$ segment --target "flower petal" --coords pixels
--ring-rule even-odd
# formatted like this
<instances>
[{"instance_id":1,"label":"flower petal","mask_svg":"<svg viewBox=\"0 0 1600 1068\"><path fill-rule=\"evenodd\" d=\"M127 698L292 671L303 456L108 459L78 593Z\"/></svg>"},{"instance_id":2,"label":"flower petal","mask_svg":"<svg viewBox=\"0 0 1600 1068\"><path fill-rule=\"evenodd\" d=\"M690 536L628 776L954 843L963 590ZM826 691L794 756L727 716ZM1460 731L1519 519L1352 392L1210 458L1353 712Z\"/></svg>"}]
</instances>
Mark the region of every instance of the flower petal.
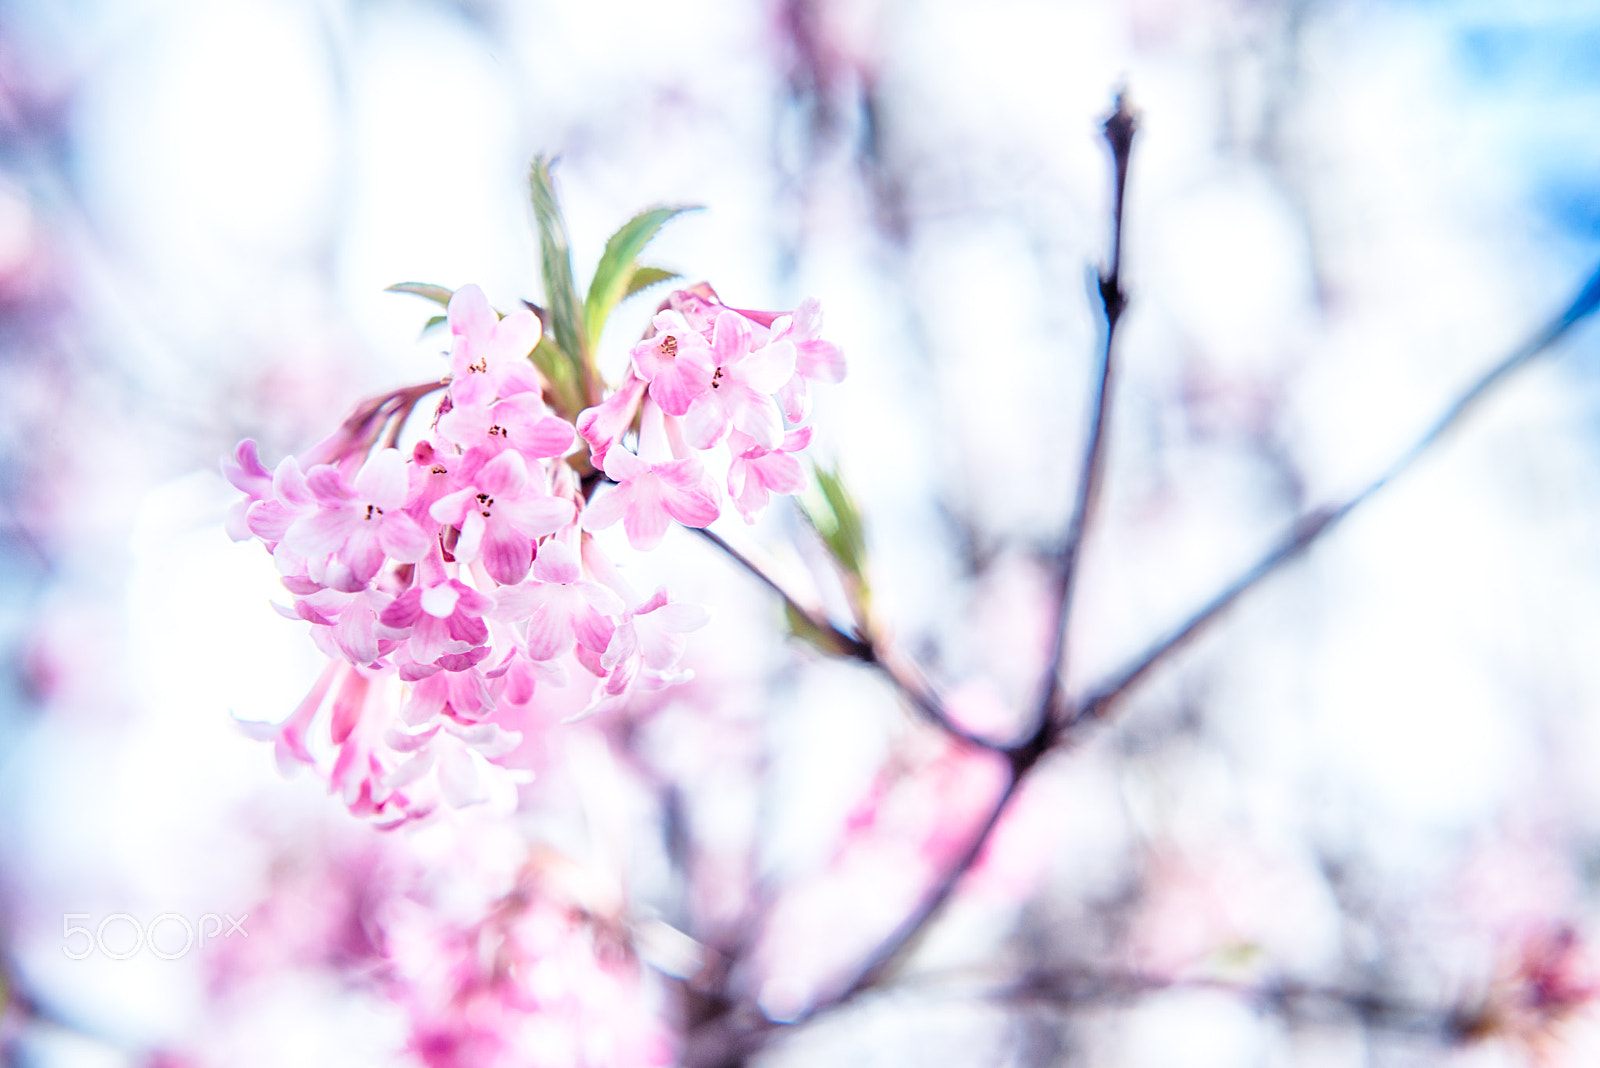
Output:
<instances>
[{"instance_id":1,"label":"flower petal","mask_svg":"<svg viewBox=\"0 0 1600 1068\"><path fill-rule=\"evenodd\" d=\"M526 489L529 479L529 473L523 457L516 451L508 450L501 453L484 465L475 478L478 488L495 497L519 495Z\"/></svg>"},{"instance_id":2,"label":"flower petal","mask_svg":"<svg viewBox=\"0 0 1600 1068\"><path fill-rule=\"evenodd\" d=\"M480 287L474 284L468 284L455 291L447 305L447 316L452 334L458 337L477 338L487 338L495 327L496 315Z\"/></svg>"},{"instance_id":3,"label":"flower petal","mask_svg":"<svg viewBox=\"0 0 1600 1068\"><path fill-rule=\"evenodd\" d=\"M409 515L402 511L393 511L386 514L377 522L379 542L387 554L402 563L415 563L426 557L433 540Z\"/></svg>"},{"instance_id":4,"label":"flower petal","mask_svg":"<svg viewBox=\"0 0 1600 1068\"><path fill-rule=\"evenodd\" d=\"M789 341L773 341L763 348L754 352L739 364L737 369L738 377L756 392L770 395L777 392L794 374L796 359L795 348Z\"/></svg>"},{"instance_id":5,"label":"flower petal","mask_svg":"<svg viewBox=\"0 0 1600 1068\"><path fill-rule=\"evenodd\" d=\"M405 504L408 482L405 456L396 448L386 448L372 452L355 477L354 486L358 499L387 511L400 509Z\"/></svg>"},{"instance_id":6,"label":"flower petal","mask_svg":"<svg viewBox=\"0 0 1600 1068\"><path fill-rule=\"evenodd\" d=\"M570 607L560 595L564 591L558 585L542 587L551 594L537 607L529 618L526 648L528 657L537 661L552 660L571 646L573 640Z\"/></svg>"},{"instance_id":7,"label":"flower petal","mask_svg":"<svg viewBox=\"0 0 1600 1068\"><path fill-rule=\"evenodd\" d=\"M578 581L581 575L577 556L568 545L559 540L553 539L539 547L534 569L535 577L544 582L568 584Z\"/></svg>"},{"instance_id":8,"label":"flower petal","mask_svg":"<svg viewBox=\"0 0 1600 1068\"><path fill-rule=\"evenodd\" d=\"M600 530L612 525L625 516L629 509L632 495L628 486L618 486L599 494L586 505L582 514L581 526L585 530Z\"/></svg>"},{"instance_id":9,"label":"flower petal","mask_svg":"<svg viewBox=\"0 0 1600 1068\"><path fill-rule=\"evenodd\" d=\"M489 796L488 785L469 751L462 748L453 748L440 759L438 770L438 779L442 796L451 807L459 809L487 801Z\"/></svg>"},{"instance_id":10,"label":"flower petal","mask_svg":"<svg viewBox=\"0 0 1600 1068\"><path fill-rule=\"evenodd\" d=\"M653 469L660 482L665 509L675 519L689 527L706 527L720 515L720 501L717 489L698 459L691 458L655 465Z\"/></svg>"},{"instance_id":11,"label":"flower petal","mask_svg":"<svg viewBox=\"0 0 1600 1068\"><path fill-rule=\"evenodd\" d=\"M484 565L492 578L501 585L516 585L526 577L533 562L533 545L530 539L505 520L497 516L486 524L482 547Z\"/></svg>"},{"instance_id":12,"label":"flower petal","mask_svg":"<svg viewBox=\"0 0 1600 1068\"><path fill-rule=\"evenodd\" d=\"M495 325L493 332L493 340L487 354L490 364L509 363L526 359L540 340L542 329L540 321L531 311L524 308L508 314Z\"/></svg>"},{"instance_id":13,"label":"flower petal","mask_svg":"<svg viewBox=\"0 0 1600 1068\"><path fill-rule=\"evenodd\" d=\"M571 523L575 515L575 505L569 500L552 496L531 496L507 501L496 501L494 508L496 516L510 523L528 537L536 538L551 534Z\"/></svg>"}]
</instances>

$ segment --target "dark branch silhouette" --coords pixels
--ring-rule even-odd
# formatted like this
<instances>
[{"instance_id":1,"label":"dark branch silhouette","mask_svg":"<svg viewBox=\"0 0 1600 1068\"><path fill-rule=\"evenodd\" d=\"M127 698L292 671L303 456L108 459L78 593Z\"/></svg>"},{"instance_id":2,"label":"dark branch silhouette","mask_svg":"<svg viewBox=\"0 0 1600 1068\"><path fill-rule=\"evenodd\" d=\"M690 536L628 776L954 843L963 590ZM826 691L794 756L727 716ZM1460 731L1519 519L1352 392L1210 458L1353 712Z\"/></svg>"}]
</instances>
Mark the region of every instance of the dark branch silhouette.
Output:
<instances>
[{"instance_id":1,"label":"dark branch silhouette","mask_svg":"<svg viewBox=\"0 0 1600 1068\"><path fill-rule=\"evenodd\" d=\"M1313 546L1346 517L1407 470L1479 406L1486 397L1516 371L1552 347L1600 306L1600 269L1596 270L1571 304L1539 332L1485 372L1440 414L1422 435L1366 485L1341 502L1311 512L1299 519L1287 534L1257 562L1221 590L1184 621L1134 659L1130 665L1079 702L1067 721L1068 727L1088 719L1103 717L1112 704L1246 593Z\"/></svg>"},{"instance_id":2,"label":"dark branch silhouette","mask_svg":"<svg viewBox=\"0 0 1600 1068\"><path fill-rule=\"evenodd\" d=\"M1049 752L1074 738L1079 727L1105 718L1118 700L1243 596L1312 547L1343 520L1427 453L1515 371L1546 352L1600 306L1600 268L1562 314L1482 375L1443 411L1422 435L1369 482L1345 500L1307 513L1259 560L1108 681L1070 706L1065 700L1065 642L1084 537L1094 512L1102 473L1114 369L1113 349L1117 326L1128 302L1120 276L1125 183L1136 121L1121 93L1104 128L1115 166L1111 259L1099 285L1105 320L1090 427L1071 517L1058 560L1054 641L1033 730L1022 740L1006 746L960 728L917 668L869 636L847 633L798 601L761 568L709 530L700 533L776 594L838 653L878 668L925 719L961 742L1004 754L1011 774L961 854L911 914L867 957L853 978L791 1020L771 1021L753 1006L727 1001L724 1010L690 1033L686 1064L732 1068L760 1049L774 1032L817 1018L879 987L934 921L983 852L994 829L1025 778ZM1195 980L1186 985L1228 989L1284 1012L1309 1003L1341 1007L1368 1026L1437 1034L1455 1042L1463 1037L1461 1016L1453 1011L1394 1004L1363 992L1285 983L1252 989L1211 980ZM1094 995L1074 985L1047 987L1036 984L1009 987L992 996L1073 1006ZM1152 990L1149 979L1124 975L1107 981L1098 997L1131 996Z\"/></svg>"}]
</instances>

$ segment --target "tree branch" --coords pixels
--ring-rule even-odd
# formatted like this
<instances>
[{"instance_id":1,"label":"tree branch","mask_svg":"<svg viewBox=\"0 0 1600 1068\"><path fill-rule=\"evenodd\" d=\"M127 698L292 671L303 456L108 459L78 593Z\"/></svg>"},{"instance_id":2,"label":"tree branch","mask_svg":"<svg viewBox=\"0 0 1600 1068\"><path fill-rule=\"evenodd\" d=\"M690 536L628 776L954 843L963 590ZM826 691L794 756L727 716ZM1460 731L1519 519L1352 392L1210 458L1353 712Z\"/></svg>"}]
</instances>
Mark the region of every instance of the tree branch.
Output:
<instances>
[{"instance_id":1,"label":"tree branch","mask_svg":"<svg viewBox=\"0 0 1600 1068\"><path fill-rule=\"evenodd\" d=\"M1313 546L1346 517L1417 462L1463 420L1501 383L1536 357L1549 350L1575 326L1600 307L1600 269L1596 270L1569 307L1515 350L1486 371L1436 418L1417 440L1368 483L1345 500L1304 515L1278 543L1183 622L1136 657L1131 664L1080 702L1063 724L1066 730L1085 720L1103 717L1113 703L1225 611L1238 599Z\"/></svg>"},{"instance_id":2,"label":"tree branch","mask_svg":"<svg viewBox=\"0 0 1600 1068\"><path fill-rule=\"evenodd\" d=\"M1094 508L1103 460L1115 330L1127 301L1119 279L1123 199L1128 156L1136 124L1122 94L1105 128L1117 168L1111 265L1099 285L1107 323L1089 439L1071 521L1060 560L1056 643L1036 726L1024 742L1005 747L967 733L952 723L937 696L882 654L870 639L848 634L801 605L770 576L712 532L700 532L784 600L786 606L858 659L876 665L925 716L955 737L1007 755L1011 776L962 854L918 907L874 951L853 980L791 1021L773 1022L750 1006L735 1005L690 1035L689 1064L722 1068L741 1064L776 1030L810 1020L856 999L881 981L934 920L979 856L1026 775L1081 722L1105 716L1115 701L1242 596L1320 540L1335 525L1405 471L1459 423L1509 375L1551 347L1600 305L1600 269L1593 275L1573 303L1548 326L1481 376L1406 450L1368 484L1342 502L1307 514L1265 555L1176 628L1145 651L1128 668L1066 712L1054 713L1063 692L1065 635L1083 537ZM1282 985L1256 994L1279 999L1320 999L1345 1002L1367 1024L1381 1024L1386 1004L1358 993ZM1459 1018L1452 1015L1438 1026L1458 1026Z\"/></svg>"},{"instance_id":3,"label":"tree branch","mask_svg":"<svg viewBox=\"0 0 1600 1068\"><path fill-rule=\"evenodd\" d=\"M1010 778L962 853L912 913L880 943L855 976L837 993L816 1003L786 1025L797 1024L848 1003L878 983L919 940L981 854L1023 778L1052 747L1060 730L1055 708L1061 699L1066 630L1084 534L1094 509L1103 472L1108 406L1113 374L1112 354L1117 326L1127 302L1120 277L1124 198L1129 157L1137 121L1122 92L1103 127L1115 163L1111 253L1108 267L1100 276L1099 289L1106 321L1090 425L1075 501L1058 564L1057 607L1052 659L1045 676L1034 725L1024 740L1012 745L1000 745L967 732L953 722L940 701L898 661L882 655L869 638L858 657L878 667L925 717L956 738L1007 756ZM741 1028L731 1020L712 1022L722 1030L709 1038L702 1034L699 1045L714 1050L717 1065L734 1065L760 1045L763 1036L778 1025L762 1018ZM849 641L836 627L807 613L777 583L711 532L701 531L783 598L792 612L799 612L810 623Z\"/></svg>"},{"instance_id":4,"label":"tree branch","mask_svg":"<svg viewBox=\"0 0 1600 1068\"><path fill-rule=\"evenodd\" d=\"M1238 997L1266 1011L1290 1018L1335 1013L1356 1018L1366 1026L1396 1032L1434 1037L1449 1045L1465 1041L1472 1032L1472 1024L1479 1010L1474 1007L1442 1007L1421 1005L1368 991L1282 979L1251 983L1217 977L1170 978L1134 972L1065 968L1026 976L1014 983L975 993L978 998L1011 1004L1033 1004L1071 1011L1130 1002L1155 993L1176 990L1216 991Z\"/></svg>"},{"instance_id":5,"label":"tree branch","mask_svg":"<svg viewBox=\"0 0 1600 1068\"><path fill-rule=\"evenodd\" d=\"M1036 716L1037 730L1047 730L1045 724L1057 718L1063 690L1066 665L1066 642L1080 557L1086 531L1098 500L1103 471L1110 397L1115 369L1113 355L1116 332L1128 299L1120 277L1126 180L1132 144L1137 128L1137 116L1129 109L1125 91L1117 94L1113 113L1103 123L1103 134L1112 151L1114 170L1110 265L1099 276L1099 290L1105 322L1096 374L1097 382L1089 418L1089 435L1080 466L1074 503L1062 548L1057 556L1056 607L1051 643L1051 660L1041 683Z\"/></svg>"},{"instance_id":6,"label":"tree branch","mask_svg":"<svg viewBox=\"0 0 1600 1068\"><path fill-rule=\"evenodd\" d=\"M885 677L924 719L953 737L969 745L996 752L1007 752L1005 745L967 730L954 721L939 696L916 668L885 643L874 637L847 633L821 615L819 611L803 604L759 565L714 532L704 528L691 528L778 596L792 615L797 616L837 653L868 665Z\"/></svg>"}]
</instances>

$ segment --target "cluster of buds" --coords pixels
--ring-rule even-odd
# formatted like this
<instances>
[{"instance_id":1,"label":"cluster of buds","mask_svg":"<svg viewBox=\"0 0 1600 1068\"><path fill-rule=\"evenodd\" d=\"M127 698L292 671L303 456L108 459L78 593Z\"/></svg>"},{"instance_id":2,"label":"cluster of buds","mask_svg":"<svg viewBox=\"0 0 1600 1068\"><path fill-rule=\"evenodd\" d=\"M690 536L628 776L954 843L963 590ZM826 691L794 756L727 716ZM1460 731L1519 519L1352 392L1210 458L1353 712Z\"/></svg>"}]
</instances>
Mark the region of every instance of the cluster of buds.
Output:
<instances>
[{"instance_id":1,"label":"cluster of buds","mask_svg":"<svg viewBox=\"0 0 1600 1068\"><path fill-rule=\"evenodd\" d=\"M335 434L301 459L289 455L269 471L247 439L224 465L225 476L247 496L230 516L230 534L266 543L292 601L282 614L306 622L331 663L298 709L283 724L251 724L252 733L275 742L280 764L316 766L353 812L388 828L427 815L442 801L458 808L490 797L496 768L515 768L531 729L617 705L633 693L683 682L685 635L707 621L704 608L672 601L664 588L644 597L629 586L589 532L621 522L634 550L654 549L671 523L706 527L722 514L722 491L706 465L727 469L727 492L745 519L753 522L774 495L802 490L805 476L794 455L808 444L808 381L838 381L845 371L839 348L818 338L819 308L810 300L792 314L741 311L725 307L706 285L674 293L662 307L647 338L634 347L628 381L569 421L546 404L548 382L530 356L541 343L542 321L527 309L500 316L475 285L449 295L446 317L453 339L445 381L402 390L367 404ZM444 390L430 431L405 452L397 446L405 418L423 397Z\"/></svg>"}]
</instances>

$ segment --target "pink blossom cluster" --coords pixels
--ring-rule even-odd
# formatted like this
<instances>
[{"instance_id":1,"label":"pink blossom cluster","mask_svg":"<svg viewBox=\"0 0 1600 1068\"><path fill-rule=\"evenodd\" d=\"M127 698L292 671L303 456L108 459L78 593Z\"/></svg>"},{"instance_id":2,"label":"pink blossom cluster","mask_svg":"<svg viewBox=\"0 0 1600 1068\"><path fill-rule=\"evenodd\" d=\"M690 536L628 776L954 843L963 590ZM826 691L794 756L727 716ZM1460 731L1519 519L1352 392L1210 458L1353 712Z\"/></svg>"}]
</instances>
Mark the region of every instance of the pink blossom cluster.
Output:
<instances>
[{"instance_id":1,"label":"pink blossom cluster","mask_svg":"<svg viewBox=\"0 0 1600 1068\"><path fill-rule=\"evenodd\" d=\"M581 1068L585 1066L659 1066L674 1061L675 1044L621 930L612 930L576 908L536 891L516 893L483 919L465 925L441 918L437 911L412 902L394 902L384 923L386 993L404 1008L410 1024L410 1049L428 1068Z\"/></svg>"},{"instance_id":2,"label":"pink blossom cluster","mask_svg":"<svg viewBox=\"0 0 1600 1068\"><path fill-rule=\"evenodd\" d=\"M807 300L791 315L726 308L707 285L674 293L653 320L653 333L633 348L631 372L626 383L608 401L581 414L576 427L590 447L594 463L620 486L587 512L586 529L598 529L622 519L631 545L640 550L655 546L665 531L668 515L691 526L717 511L717 491L698 455L725 445L728 456L727 492L747 522L754 522L773 494L792 494L804 487L804 475L794 455L809 445L809 381L839 383L846 369L839 347L818 337L822 317L816 300ZM642 454L659 434L672 458L656 464L615 444L638 419Z\"/></svg>"},{"instance_id":3,"label":"pink blossom cluster","mask_svg":"<svg viewBox=\"0 0 1600 1068\"><path fill-rule=\"evenodd\" d=\"M248 728L275 743L280 764L317 766L353 812L390 827L426 815L442 800L457 808L489 798L497 768L513 768L531 730L576 708L581 715L619 704L632 692L683 682L685 635L706 622L704 608L632 591L590 533L620 521L634 550L659 545L671 521L704 528L722 514L722 494L701 456L726 445L728 494L747 521L754 521L774 494L793 494L805 483L796 455L809 443L808 381L839 381L845 370L837 347L818 338L819 307L808 300L793 315L729 310L704 286L672 295L655 318L652 335L633 348L630 376L622 388L569 423L546 406L542 376L528 357L541 338L541 321L525 309L500 317L476 286L465 286L449 299L450 373L440 386L413 387L368 406L303 460L288 455L269 472L248 439L223 466L225 476L247 496L229 517L230 534L264 541L293 600L281 613L310 623L316 643L333 661L288 720ZM446 390L429 433L403 452L392 416L437 387ZM611 484L586 491L579 434L594 466Z\"/></svg>"}]
</instances>

